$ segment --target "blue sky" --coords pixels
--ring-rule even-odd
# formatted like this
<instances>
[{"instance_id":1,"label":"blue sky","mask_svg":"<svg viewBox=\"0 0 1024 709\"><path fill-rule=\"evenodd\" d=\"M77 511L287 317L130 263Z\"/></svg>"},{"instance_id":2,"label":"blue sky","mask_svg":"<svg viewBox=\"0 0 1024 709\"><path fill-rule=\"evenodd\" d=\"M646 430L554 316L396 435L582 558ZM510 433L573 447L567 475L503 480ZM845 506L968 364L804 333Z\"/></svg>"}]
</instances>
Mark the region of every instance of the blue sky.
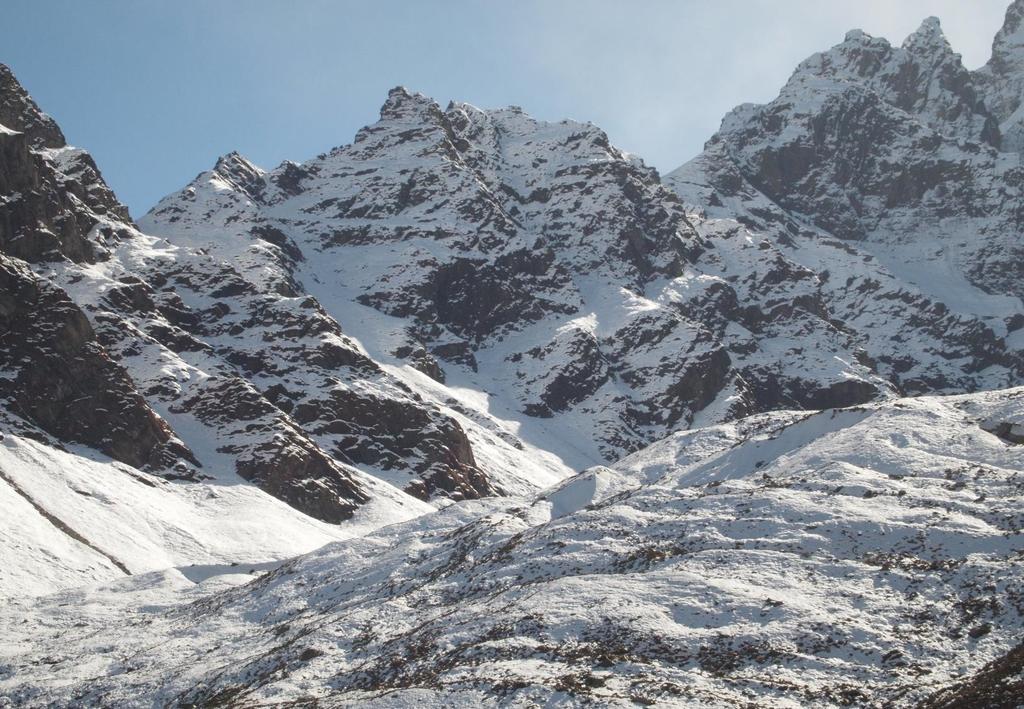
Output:
<instances>
[{"instance_id":1,"label":"blue sky","mask_svg":"<svg viewBox=\"0 0 1024 709\"><path fill-rule=\"evenodd\" d=\"M374 120L389 88L400 84L435 97L442 105L452 98L489 108L516 103L538 118L590 120L607 130L614 143L666 172L693 157L717 127L723 114L737 103L770 100L802 58L837 43L854 26L899 42L929 14L941 17L947 36L972 68L984 62L1009 0L621 0L448 0L280 1L260 0L4 0L0 26L0 62L8 64L45 110L57 118L71 143L91 150L111 186L136 216L213 164L217 156L236 149L267 168L285 159L303 160L349 141L358 128Z\"/></svg>"}]
</instances>

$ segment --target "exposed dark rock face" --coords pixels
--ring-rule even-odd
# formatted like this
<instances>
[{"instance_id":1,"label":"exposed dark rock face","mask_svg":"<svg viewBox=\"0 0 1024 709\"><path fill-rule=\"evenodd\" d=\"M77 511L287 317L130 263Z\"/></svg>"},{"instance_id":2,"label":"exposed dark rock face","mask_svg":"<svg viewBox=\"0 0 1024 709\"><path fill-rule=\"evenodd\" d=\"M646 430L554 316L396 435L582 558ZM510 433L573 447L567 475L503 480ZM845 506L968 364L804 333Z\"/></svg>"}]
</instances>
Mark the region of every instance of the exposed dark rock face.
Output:
<instances>
[{"instance_id":1,"label":"exposed dark rock face","mask_svg":"<svg viewBox=\"0 0 1024 709\"><path fill-rule=\"evenodd\" d=\"M33 149L29 135L0 130L0 189L6 197L0 205L0 247L9 255L29 261L56 260L66 257L76 261L90 261L95 259L95 248L86 237L95 222L87 215L76 212L72 205L73 198L63 187L46 163L46 159Z\"/></svg>"},{"instance_id":2,"label":"exposed dark rock face","mask_svg":"<svg viewBox=\"0 0 1024 709\"><path fill-rule=\"evenodd\" d=\"M542 383L543 387L539 394L540 404L527 404L526 412L534 416L549 417L565 411L596 393L610 378L609 366L593 333L580 329L571 329L559 333L555 340L545 346L532 349L523 356L539 363L542 368L537 379L529 384Z\"/></svg>"},{"instance_id":3,"label":"exposed dark rock face","mask_svg":"<svg viewBox=\"0 0 1024 709\"><path fill-rule=\"evenodd\" d=\"M294 419L317 435L334 437L333 451L343 459L355 464L364 464L384 470L408 470L420 478L410 483L412 494L425 500L437 493L456 499L470 499L495 494L495 489L477 467L468 438L457 422L419 403L391 399L339 387L331 390L326 398L311 398L296 406L292 414Z\"/></svg>"},{"instance_id":4,"label":"exposed dark rock face","mask_svg":"<svg viewBox=\"0 0 1024 709\"><path fill-rule=\"evenodd\" d=\"M1015 423L1007 421L1001 421L982 426L983 429L1002 439L1006 442L1013 445L1019 445L1024 444L1024 427L1019 423Z\"/></svg>"},{"instance_id":5,"label":"exposed dark rock face","mask_svg":"<svg viewBox=\"0 0 1024 709\"><path fill-rule=\"evenodd\" d=\"M337 523L350 518L358 505L369 501L369 496L349 471L345 470L315 445L291 419L241 378L224 378L210 381L195 395L182 403L182 411L187 411L211 427L232 432L236 440L251 439L249 444L230 443L217 450L235 456L235 469L240 476L255 483L274 496L311 515L328 522Z\"/></svg>"},{"instance_id":6,"label":"exposed dark rock face","mask_svg":"<svg viewBox=\"0 0 1024 709\"><path fill-rule=\"evenodd\" d=\"M76 261L93 261L106 254L103 245L87 237L101 215L128 224L128 213L105 184L92 158L86 152L67 147L62 133L52 118L41 112L7 67L0 64L0 193L6 197L0 204L0 247L7 254L30 261L69 259ZM114 236L113 229L108 229L101 239Z\"/></svg>"},{"instance_id":7,"label":"exposed dark rock face","mask_svg":"<svg viewBox=\"0 0 1024 709\"><path fill-rule=\"evenodd\" d=\"M0 64L0 123L10 129L24 134L32 147L39 148L60 148L66 145L64 135L54 120L49 116L41 112L38 107L14 76L8 66Z\"/></svg>"},{"instance_id":8,"label":"exposed dark rock face","mask_svg":"<svg viewBox=\"0 0 1024 709\"><path fill-rule=\"evenodd\" d=\"M132 466L161 469L173 466L178 475L190 475L195 461L188 450L174 438L169 426L150 409L122 368L112 361L98 342L87 318L65 293L51 283L36 277L25 265L16 260L0 254L0 318L2 367L9 373L0 383L11 411L62 441L84 443Z\"/></svg>"},{"instance_id":9,"label":"exposed dark rock face","mask_svg":"<svg viewBox=\"0 0 1024 709\"><path fill-rule=\"evenodd\" d=\"M1024 644L1017 646L1004 655L989 663L979 671L966 679L952 686L939 691L918 705L919 709L957 709L971 707L985 707L989 709L1018 709L1024 694Z\"/></svg>"}]
</instances>

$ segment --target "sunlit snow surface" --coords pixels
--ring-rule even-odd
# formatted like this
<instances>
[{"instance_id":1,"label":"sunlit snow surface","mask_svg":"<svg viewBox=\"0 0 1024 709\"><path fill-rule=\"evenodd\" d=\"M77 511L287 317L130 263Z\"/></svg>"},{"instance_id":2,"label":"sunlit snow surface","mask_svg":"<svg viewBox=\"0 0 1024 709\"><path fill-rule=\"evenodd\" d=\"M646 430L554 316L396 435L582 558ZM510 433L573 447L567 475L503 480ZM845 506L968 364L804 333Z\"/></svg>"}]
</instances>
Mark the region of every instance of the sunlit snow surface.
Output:
<instances>
[{"instance_id":1,"label":"sunlit snow surface","mask_svg":"<svg viewBox=\"0 0 1024 709\"><path fill-rule=\"evenodd\" d=\"M636 701L709 706L784 706L910 703L982 665L1020 640L1024 607L1024 448L986 431L1024 420L1024 388L969 396L906 399L841 411L774 413L674 435L609 467L587 471L534 498L463 503L365 537L333 543L236 588L247 577L219 576L196 585L177 571L157 572L41 598L12 600L0 612L0 694L18 706L232 702L243 706L318 699L329 705L371 700L382 706L437 706L507 699L512 705L557 704L589 697L605 705Z\"/></svg>"},{"instance_id":2,"label":"sunlit snow surface","mask_svg":"<svg viewBox=\"0 0 1024 709\"><path fill-rule=\"evenodd\" d=\"M178 567L187 575L195 575L209 565L237 566L244 573L255 564L276 562L332 542L430 511L429 505L409 506L405 515L375 500L358 510L355 518L342 526L327 524L308 517L240 479L207 483L178 483L114 462L84 448L77 455L9 434L0 443L0 548L4 550L0 567L0 597L43 594L62 588L116 579L126 574Z\"/></svg>"}]
</instances>

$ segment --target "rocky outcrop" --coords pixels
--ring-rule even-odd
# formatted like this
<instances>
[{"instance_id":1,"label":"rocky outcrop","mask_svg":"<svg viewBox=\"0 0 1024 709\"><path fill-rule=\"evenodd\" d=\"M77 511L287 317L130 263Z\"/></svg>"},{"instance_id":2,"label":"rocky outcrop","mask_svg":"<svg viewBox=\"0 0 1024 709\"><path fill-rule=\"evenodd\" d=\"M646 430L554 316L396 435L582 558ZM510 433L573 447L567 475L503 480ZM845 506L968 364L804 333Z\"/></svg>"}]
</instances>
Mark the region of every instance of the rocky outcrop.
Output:
<instances>
[{"instance_id":1,"label":"rocky outcrop","mask_svg":"<svg viewBox=\"0 0 1024 709\"><path fill-rule=\"evenodd\" d=\"M57 123L49 116L42 112L15 77L8 66L0 64L0 123L10 129L24 134L30 145L35 148L61 148L66 145L65 138Z\"/></svg>"},{"instance_id":2,"label":"rocky outcrop","mask_svg":"<svg viewBox=\"0 0 1024 709\"><path fill-rule=\"evenodd\" d=\"M1007 151L1024 152L1024 1L1014 0L1007 11L1004 24L993 42L992 56L986 65L973 74L973 79L981 88L986 106L1000 122L1001 148Z\"/></svg>"},{"instance_id":3,"label":"rocky outcrop","mask_svg":"<svg viewBox=\"0 0 1024 709\"><path fill-rule=\"evenodd\" d=\"M123 369L114 362L98 342L87 318L62 290L35 275L19 261L0 254L0 330L2 334L0 357L7 375L0 382L9 410L61 441L85 444L128 464L158 470L171 469L176 476L193 477L196 461L186 447L174 437L170 427L148 407Z\"/></svg>"},{"instance_id":4,"label":"rocky outcrop","mask_svg":"<svg viewBox=\"0 0 1024 709\"><path fill-rule=\"evenodd\" d=\"M92 158L85 152L67 146L62 133L52 118L43 113L16 80L8 67L0 65L0 193L0 248L7 254L29 261L69 259L79 262L103 258L106 252L102 241L115 237L119 227L130 223L128 213L105 184ZM98 238L89 238L90 232L104 216L120 224L109 225Z\"/></svg>"},{"instance_id":5,"label":"rocky outcrop","mask_svg":"<svg viewBox=\"0 0 1024 709\"><path fill-rule=\"evenodd\" d=\"M986 707L1011 709L1019 705L1024 692L1024 643L1015 647L1005 654L985 665L981 670L949 687L943 689L928 697L918 705L919 709L955 709L961 707Z\"/></svg>"},{"instance_id":6,"label":"rocky outcrop","mask_svg":"<svg viewBox=\"0 0 1024 709\"><path fill-rule=\"evenodd\" d=\"M229 442L218 449L219 453L230 454L235 462L235 470L242 478L252 481L267 492L316 518L335 523L349 519L358 506L371 500L363 486L346 470L312 442L292 420L241 378L217 378L204 383L200 391L182 403L179 411L188 413L221 432Z\"/></svg>"},{"instance_id":7,"label":"rocky outcrop","mask_svg":"<svg viewBox=\"0 0 1024 709\"><path fill-rule=\"evenodd\" d=\"M404 489L424 501L438 494L455 499L471 499L495 494L495 488L477 466L468 438L458 423L421 403L385 398L371 393L336 387L325 397L312 397L296 406L292 412L292 417L315 435L334 438L335 443L332 449L337 456L353 464L362 464L385 470L408 471L416 476Z\"/></svg>"},{"instance_id":8,"label":"rocky outcrop","mask_svg":"<svg viewBox=\"0 0 1024 709\"><path fill-rule=\"evenodd\" d=\"M0 188L4 197L0 204L0 248L9 255L29 261L57 260L66 257L76 261L95 261L95 247L86 237L96 221L74 209L71 201L77 199L64 190L47 164L47 159L37 151L32 150L31 136L0 126Z\"/></svg>"}]
</instances>

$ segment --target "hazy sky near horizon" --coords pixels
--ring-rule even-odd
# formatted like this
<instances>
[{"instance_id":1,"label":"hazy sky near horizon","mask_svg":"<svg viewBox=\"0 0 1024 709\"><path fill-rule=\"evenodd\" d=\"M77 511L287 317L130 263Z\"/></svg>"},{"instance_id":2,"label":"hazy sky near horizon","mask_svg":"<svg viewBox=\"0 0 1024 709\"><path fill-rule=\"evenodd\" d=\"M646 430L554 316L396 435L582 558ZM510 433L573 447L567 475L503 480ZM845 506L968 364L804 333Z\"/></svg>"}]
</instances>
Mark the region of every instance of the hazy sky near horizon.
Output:
<instances>
[{"instance_id":1,"label":"hazy sky near horizon","mask_svg":"<svg viewBox=\"0 0 1024 709\"><path fill-rule=\"evenodd\" d=\"M114 190L138 218L168 192L177 190L225 153L236 149L267 169L286 159L301 161L349 141L360 127L374 121L389 88L400 84L434 97L444 106L451 98L487 108L517 104L537 118L590 120L607 131L613 142L666 172L695 156L733 105L771 100L800 60L841 41L846 31L857 27L898 44L930 14L940 17L948 39L970 69L985 63L1009 0L418 0L295 0L288 2L269 0L4 0L0 26L0 61L9 65L41 106L59 121L70 143L90 150Z\"/></svg>"}]
</instances>

